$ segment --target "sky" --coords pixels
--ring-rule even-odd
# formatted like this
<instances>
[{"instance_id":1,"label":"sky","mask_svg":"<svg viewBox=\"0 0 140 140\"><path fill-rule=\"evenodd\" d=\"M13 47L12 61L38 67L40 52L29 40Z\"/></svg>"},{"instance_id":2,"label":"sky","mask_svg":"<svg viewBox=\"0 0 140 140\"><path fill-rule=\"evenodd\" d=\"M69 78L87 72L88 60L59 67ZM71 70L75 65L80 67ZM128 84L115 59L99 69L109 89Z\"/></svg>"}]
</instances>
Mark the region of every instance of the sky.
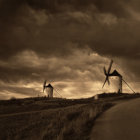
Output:
<instances>
[{"instance_id":1,"label":"sky","mask_svg":"<svg viewBox=\"0 0 140 140\"><path fill-rule=\"evenodd\" d=\"M59 92L64 98L84 98L93 96L98 93L109 92L116 92L116 84L113 84L116 79L111 78L111 86L106 85L102 90L102 86L105 78L103 71L104 66L108 67L111 59L114 60L113 66L111 72L116 68L123 77L131 86L136 92L140 91L139 83L140 85L140 32L140 0L119 0L115 1L111 0L36 0L0 0L0 99L20 98L40 96L44 96L42 89L44 80L47 80L47 83L51 83ZM131 92L128 87L124 83L123 88L124 92ZM58 97L57 93L53 93Z\"/></svg>"}]
</instances>

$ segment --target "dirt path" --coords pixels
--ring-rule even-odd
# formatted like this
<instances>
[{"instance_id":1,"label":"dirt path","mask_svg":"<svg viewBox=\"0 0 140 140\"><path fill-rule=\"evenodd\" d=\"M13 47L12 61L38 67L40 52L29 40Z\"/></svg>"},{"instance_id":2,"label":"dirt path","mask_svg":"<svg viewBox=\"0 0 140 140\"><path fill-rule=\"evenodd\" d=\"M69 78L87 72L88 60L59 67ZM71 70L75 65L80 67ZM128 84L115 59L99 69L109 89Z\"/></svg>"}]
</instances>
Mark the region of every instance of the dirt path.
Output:
<instances>
[{"instance_id":1,"label":"dirt path","mask_svg":"<svg viewBox=\"0 0 140 140\"><path fill-rule=\"evenodd\" d=\"M100 116L96 121L91 135L91 140L140 140L140 99L134 99L123 103L121 103L113 107Z\"/></svg>"}]
</instances>

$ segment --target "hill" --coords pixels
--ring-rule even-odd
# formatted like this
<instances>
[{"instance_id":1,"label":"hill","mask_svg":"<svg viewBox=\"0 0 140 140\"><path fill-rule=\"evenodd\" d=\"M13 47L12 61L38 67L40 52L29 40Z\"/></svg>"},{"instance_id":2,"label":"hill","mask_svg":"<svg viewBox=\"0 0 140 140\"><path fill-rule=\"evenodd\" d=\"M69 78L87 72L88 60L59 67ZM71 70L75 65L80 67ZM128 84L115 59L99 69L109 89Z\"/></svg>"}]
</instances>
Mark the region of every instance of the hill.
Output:
<instances>
[{"instance_id":1,"label":"hill","mask_svg":"<svg viewBox=\"0 0 140 140\"><path fill-rule=\"evenodd\" d=\"M112 106L117 102L140 97L139 94L128 95L130 94L100 94L98 100L95 100L94 97L85 99L74 99L76 100L68 99L64 99L56 98L50 99L45 97L35 98L17 99L13 99L5 101L0 101L0 139L3 140L7 139L8 140L14 139L15 140L72 140L70 139L76 140L81 139L85 140L89 139L90 133L94 124L94 120L104 111Z\"/></svg>"}]
</instances>

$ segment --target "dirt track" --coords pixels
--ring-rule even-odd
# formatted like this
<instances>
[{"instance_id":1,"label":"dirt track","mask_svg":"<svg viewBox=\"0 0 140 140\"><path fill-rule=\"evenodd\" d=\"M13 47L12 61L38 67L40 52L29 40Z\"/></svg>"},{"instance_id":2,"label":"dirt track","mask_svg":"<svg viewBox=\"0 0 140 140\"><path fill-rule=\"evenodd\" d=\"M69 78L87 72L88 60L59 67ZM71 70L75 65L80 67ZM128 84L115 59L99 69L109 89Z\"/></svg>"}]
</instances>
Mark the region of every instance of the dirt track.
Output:
<instances>
[{"instance_id":1,"label":"dirt track","mask_svg":"<svg viewBox=\"0 0 140 140\"><path fill-rule=\"evenodd\" d=\"M134 99L123 103L121 103L113 107L100 116L96 121L91 135L91 140L140 140L140 99Z\"/></svg>"}]
</instances>

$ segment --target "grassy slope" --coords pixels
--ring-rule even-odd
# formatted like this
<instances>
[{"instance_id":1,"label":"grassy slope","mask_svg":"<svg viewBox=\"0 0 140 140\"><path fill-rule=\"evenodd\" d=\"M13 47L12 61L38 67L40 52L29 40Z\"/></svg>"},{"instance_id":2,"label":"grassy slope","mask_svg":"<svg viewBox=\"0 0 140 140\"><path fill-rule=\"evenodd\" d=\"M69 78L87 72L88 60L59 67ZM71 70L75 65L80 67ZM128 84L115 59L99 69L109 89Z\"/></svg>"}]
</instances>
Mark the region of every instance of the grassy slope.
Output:
<instances>
[{"instance_id":1,"label":"grassy slope","mask_svg":"<svg viewBox=\"0 0 140 140\"><path fill-rule=\"evenodd\" d=\"M103 111L112 106L112 101L120 99L127 99L135 97L139 97L139 95L124 95L126 96L120 95L111 95L107 96L102 95L100 100L95 102L93 98L76 100L56 99L52 99L50 100L46 98L34 98L19 100L0 101L0 140L9 139L20 140L24 139L31 140L71 140L71 139L75 140L82 139L84 140L89 139L89 135L91 130L93 126L94 121Z\"/></svg>"}]
</instances>

